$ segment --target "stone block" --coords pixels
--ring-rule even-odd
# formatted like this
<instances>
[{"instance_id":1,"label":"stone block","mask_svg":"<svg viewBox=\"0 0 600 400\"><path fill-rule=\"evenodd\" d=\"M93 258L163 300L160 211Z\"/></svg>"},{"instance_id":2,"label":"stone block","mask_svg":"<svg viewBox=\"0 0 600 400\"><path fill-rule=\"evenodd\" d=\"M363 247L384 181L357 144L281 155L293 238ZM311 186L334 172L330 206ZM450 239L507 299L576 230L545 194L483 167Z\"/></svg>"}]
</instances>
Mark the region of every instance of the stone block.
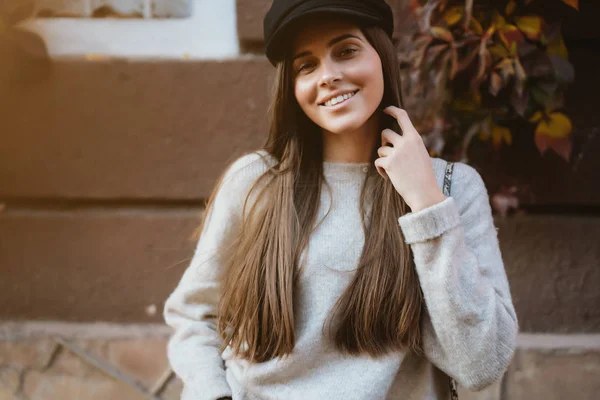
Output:
<instances>
[{"instance_id":1,"label":"stone block","mask_svg":"<svg viewBox=\"0 0 600 400\"><path fill-rule=\"evenodd\" d=\"M173 378L167 385L161 393L161 397L166 400L180 400L183 388L183 384L181 380L177 378Z\"/></svg>"},{"instance_id":2,"label":"stone block","mask_svg":"<svg viewBox=\"0 0 600 400\"><path fill-rule=\"evenodd\" d=\"M72 212L50 212L0 213L0 263L3 269L3 277L0 281L0 320L33 320L37 319L67 321L129 321L152 322L162 321L161 311L149 316L146 309L153 304L160 311L164 301L179 280L189 261L196 243L194 233L200 221L201 210L192 208L180 210L96 210Z\"/></svg>"},{"instance_id":3,"label":"stone block","mask_svg":"<svg viewBox=\"0 0 600 400\"><path fill-rule=\"evenodd\" d=\"M598 288L600 284L600 247L598 239L600 235L600 219L582 216L517 216L510 218L496 220L501 249L520 326L521 332L600 332L600 292Z\"/></svg>"},{"instance_id":4,"label":"stone block","mask_svg":"<svg viewBox=\"0 0 600 400\"><path fill-rule=\"evenodd\" d=\"M91 14L91 0L36 0L37 10L37 17L89 17Z\"/></svg>"},{"instance_id":5,"label":"stone block","mask_svg":"<svg viewBox=\"0 0 600 400\"><path fill-rule=\"evenodd\" d=\"M58 375L67 375L75 377L90 379L96 378L100 376L106 376L98 368L85 361L80 357L67 349L63 347L56 355L51 365L49 366L52 373ZM108 345L105 340L72 340L72 343L94 357L105 360L107 359L107 349Z\"/></svg>"},{"instance_id":6,"label":"stone block","mask_svg":"<svg viewBox=\"0 0 600 400\"><path fill-rule=\"evenodd\" d=\"M0 367L0 399L7 399L16 394L20 387L20 372L14 368L4 367Z\"/></svg>"},{"instance_id":7,"label":"stone block","mask_svg":"<svg viewBox=\"0 0 600 400\"><path fill-rule=\"evenodd\" d=\"M192 0L151 0L150 6L151 8L151 13L153 17L162 18L183 18L190 17L193 12L193 4Z\"/></svg>"},{"instance_id":8,"label":"stone block","mask_svg":"<svg viewBox=\"0 0 600 400\"><path fill-rule=\"evenodd\" d=\"M570 350L541 351L537 350L519 350L516 355L507 373L507 378L504 395L506 399L549 400L577 399L582 400L596 400L600 391L600 350L584 350L580 351Z\"/></svg>"},{"instance_id":9,"label":"stone block","mask_svg":"<svg viewBox=\"0 0 600 400\"><path fill-rule=\"evenodd\" d=\"M20 371L27 368L40 369L45 367L53 349L53 343L52 339L42 338L37 340L23 340L19 339L11 340L4 340L0 341L0 368L12 368Z\"/></svg>"},{"instance_id":10,"label":"stone block","mask_svg":"<svg viewBox=\"0 0 600 400\"><path fill-rule=\"evenodd\" d=\"M493 384L489 387L483 390L475 392L469 391L459 386L458 388L459 398L461 400L502 400L502 379Z\"/></svg>"},{"instance_id":11,"label":"stone block","mask_svg":"<svg viewBox=\"0 0 600 400\"><path fill-rule=\"evenodd\" d=\"M108 353L108 361L126 375L140 382L146 387L151 387L161 376L169 364L168 363L166 351L166 339L142 338L141 339L121 340L112 341L108 344L109 348Z\"/></svg>"},{"instance_id":12,"label":"stone block","mask_svg":"<svg viewBox=\"0 0 600 400\"><path fill-rule=\"evenodd\" d=\"M26 374L24 382L24 392L30 400L141 400L145 397L135 390L117 380L106 377L95 379L89 379L64 375L55 375L48 373L41 373L37 371L31 371Z\"/></svg>"},{"instance_id":13,"label":"stone block","mask_svg":"<svg viewBox=\"0 0 600 400\"><path fill-rule=\"evenodd\" d=\"M110 60L89 62L84 60L59 60L54 63L52 76L46 83L26 88L15 87L4 93L0 88L0 106L9 118L3 121L3 138L0 142L0 198L125 199L156 199L162 202L172 200L191 201L208 197L218 177L229 163L242 154L261 147L267 136L267 109L271 68L265 58L244 58L227 61L138 61Z\"/></svg>"}]
</instances>

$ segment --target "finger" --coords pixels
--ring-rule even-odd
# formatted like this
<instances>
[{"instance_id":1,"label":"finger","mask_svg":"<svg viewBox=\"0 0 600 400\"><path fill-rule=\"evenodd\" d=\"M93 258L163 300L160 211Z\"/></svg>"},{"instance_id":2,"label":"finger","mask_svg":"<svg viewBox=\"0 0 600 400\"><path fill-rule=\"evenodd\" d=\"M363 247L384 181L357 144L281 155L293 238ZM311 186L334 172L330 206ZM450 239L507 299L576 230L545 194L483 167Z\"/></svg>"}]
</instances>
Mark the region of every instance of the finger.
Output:
<instances>
[{"instance_id":1,"label":"finger","mask_svg":"<svg viewBox=\"0 0 600 400\"><path fill-rule=\"evenodd\" d=\"M384 129L382 132L382 146L387 146L387 144L391 144L392 146L396 146L400 145L402 138L399 134L390 129Z\"/></svg>"},{"instance_id":2,"label":"finger","mask_svg":"<svg viewBox=\"0 0 600 400\"><path fill-rule=\"evenodd\" d=\"M403 134L412 133L417 132L409 117L406 111L397 107L393 106L388 106L383 111L387 114L395 118L400 126Z\"/></svg>"},{"instance_id":3,"label":"finger","mask_svg":"<svg viewBox=\"0 0 600 400\"><path fill-rule=\"evenodd\" d=\"M392 154L393 150L393 148L388 146L383 146L379 148L377 152L378 152L379 157L386 157Z\"/></svg>"},{"instance_id":4,"label":"finger","mask_svg":"<svg viewBox=\"0 0 600 400\"><path fill-rule=\"evenodd\" d=\"M386 173L387 161L383 158L379 158L375 160L374 164L378 172L384 179L388 178Z\"/></svg>"}]
</instances>

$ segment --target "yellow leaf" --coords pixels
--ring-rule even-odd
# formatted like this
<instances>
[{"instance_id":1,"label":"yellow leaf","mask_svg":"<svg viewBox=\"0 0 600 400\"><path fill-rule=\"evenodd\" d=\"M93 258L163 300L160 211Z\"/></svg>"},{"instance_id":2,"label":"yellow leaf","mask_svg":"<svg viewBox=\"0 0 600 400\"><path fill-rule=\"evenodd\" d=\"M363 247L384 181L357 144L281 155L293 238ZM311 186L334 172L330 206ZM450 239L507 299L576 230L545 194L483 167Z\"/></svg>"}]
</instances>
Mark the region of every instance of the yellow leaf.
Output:
<instances>
[{"instance_id":1,"label":"yellow leaf","mask_svg":"<svg viewBox=\"0 0 600 400\"><path fill-rule=\"evenodd\" d=\"M480 23L477 19L473 18L471 18L470 25L469 25L471 30L473 30L476 34L481 35L483 35L483 29Z\"/></svg>"},{"instance_id":2,"label":"yellow leaf","mask_svg":"<svg viewBox=\"0 0 600 400\"><path fill-rule=\"evenodd\" d=\"M435 26L430 28L430 33L431 33L433 37L443 40L447 42L453 42L453 37L450 31L444 28Z\"/></svg>"},{"instance_id":3,"label":"yellow leaf","mask_svg":"<svg viewBox=\"0 0 600 400\"><path fill-rule=\"evenodd\" d=\"M444 19L447 25L447 26L451 27L457 23L462 19L463 15L463 8L460 6L456 6L449 8L444 15Z\"/></svg>"},{"instance_id":4,"label":"yellow leaf","mask_svg":"<svg viewBox=\"0 0 600 400\"><path fill-rule=\"evenodd\" d=\"M539 111L538 111L534 113L532 117L529 118L529 121L532 122L536 122L540 121L543 117L543 113Z\"/></svg>"},{"instance_id":5,"label":"yellow leaf","mask_svg":"<svg viewBox=\"0 0 600 400\"><path fill-rule=\"evenodd\" d=\"M464 111L471 112L476 110L480 108L481 104L481 95L478 91L474 92L470 92L467 93L460 96L454 97L452 104L453 104L453 108L459 111Z\"/></svg>"},{"instance_id":6,"label":"yellow leaf","mask_svg":"<svg viewBox=\"0 0 600 400\"><path fill-rule=\"evenodd\" d=\"M494 60L495 61L499 61L497 60L508 58L509 54L506 48L501 45L493 45L488 48L488 49Z\"/></svg>"},{"instance_id":7,"label":"yellow leaf","mask_svg":"<svg viewBox=\"0 0 600 400\"><path fill-rule=\"evenodd\" d=\"M552 138L566 138L571 134L572 130L572 126L571 122L568 117L564 114L559 112L555 112L550 114L548 119L541 119L539 122L535 132L536 135L546 135Z\"/></svg>"},{"instance_id":8,"label":"yellow leaf","mask_svg":"<svg viewBox=\"0 0 600 400\"><path fill-rule=\"evenodd\" d=\"M495 124L492 121L492 141L495 148L501 147L502 143L511 144L512 142L512 137L511 133L509 129Z\"/></svg>"},{"instance_id":9,"label":"yellow leaf","mask_svg":"<svg viewBox=\"0 0 600 400\"><path fill-rule=\"evenodd\" d=\"M524 16L522 17L516 18L516 24L520 31L531 40L539 40L542 32L542 18L538 16Z\"/></svg>"},{"instance_id":10,"label":"yellow leaf","mask_svg":"<svg viewBox=\"0 0 600 400\"><path fill-rule=\"evenodd\" d=\"M498 29L502 29L504 26L506 22L503 16L497 12L494 12L493 20L492 22L493 26Z\"/></svg>"},{"instance_id":11,"label":"yellow leaf","mask_svg":"<svg viewBox=\"0 0 600 400\"><path fill-rule=\"evenodd\" d=\"M508 15L511 15L515 10L517 6L516 1L514 0L510 0L507 5L505 9L505 13Z\"/></svg>"},{"instance_id":12,"label":"yellow leaf","mask_svg":"<svg viewBox=\"0 0 600 400\"><path fill-rule=\"evenodd\" d=\"M553 55L557 55L566 59L568 58L568 51L562 38L561 36L558 40L555 40L548 44L548 54Z\"/></svg>"}]
</instances>

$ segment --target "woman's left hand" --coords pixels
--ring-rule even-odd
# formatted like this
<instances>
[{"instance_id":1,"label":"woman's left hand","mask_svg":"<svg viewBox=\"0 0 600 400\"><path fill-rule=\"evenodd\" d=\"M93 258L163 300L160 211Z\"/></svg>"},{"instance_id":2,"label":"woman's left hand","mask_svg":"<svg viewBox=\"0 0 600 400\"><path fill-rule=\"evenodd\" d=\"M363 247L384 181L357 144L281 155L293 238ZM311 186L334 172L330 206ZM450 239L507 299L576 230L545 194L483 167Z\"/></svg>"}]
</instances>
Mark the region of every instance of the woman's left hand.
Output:
<instances>
[{"instance_id":1,"label":"woman's left hand","mask_svg":"<svg viewBox=\"0 0 600 400\"><path fill-rule=\"evenodd\" d=\"M436 181L431 159L421 137L410 120L406 111L397 107L391 106L384 109L385 113L395 118L402 130L402 136L390 129L382 130L382 146L378 150L379 158L374 162L379 173L385 178L389 178L398 192L413 212L418 211L443 201L445 197Z\"/></svg>"}]
</instances>

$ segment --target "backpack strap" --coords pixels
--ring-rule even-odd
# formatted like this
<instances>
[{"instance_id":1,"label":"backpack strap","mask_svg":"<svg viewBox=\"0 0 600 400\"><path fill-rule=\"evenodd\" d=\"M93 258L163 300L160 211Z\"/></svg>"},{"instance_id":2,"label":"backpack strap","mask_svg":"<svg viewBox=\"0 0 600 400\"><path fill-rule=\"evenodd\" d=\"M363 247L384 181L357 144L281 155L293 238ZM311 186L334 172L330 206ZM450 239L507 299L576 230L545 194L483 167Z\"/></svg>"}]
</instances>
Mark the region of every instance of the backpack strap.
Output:
<instances>
[{"instance_id":1,"label":"backpack strap","mask_svg":"<svg viewBox=\"0 0 600 400\"><path fill-rule=\"evenodd\" d=\"M443 192L446 197L450 197L451 193L452 174L454 166L454 162L447 162L444 176L443 187ZM450 400L458 400L459 398L457 388L457 384L455 380L449 377L449 382Z\"/></svg>"},{"instance_id":2,"label":"backpack strap","mask_svg":"<svg viewBox=\"0 0 600 400\"><path fill-rule=\"evenodd\" d=\"M449 197L451 194L451 182L454 165L454 162L447 162L444 177L443 188L443 192L445 196Z\"/></svg>"}]
</instances>

